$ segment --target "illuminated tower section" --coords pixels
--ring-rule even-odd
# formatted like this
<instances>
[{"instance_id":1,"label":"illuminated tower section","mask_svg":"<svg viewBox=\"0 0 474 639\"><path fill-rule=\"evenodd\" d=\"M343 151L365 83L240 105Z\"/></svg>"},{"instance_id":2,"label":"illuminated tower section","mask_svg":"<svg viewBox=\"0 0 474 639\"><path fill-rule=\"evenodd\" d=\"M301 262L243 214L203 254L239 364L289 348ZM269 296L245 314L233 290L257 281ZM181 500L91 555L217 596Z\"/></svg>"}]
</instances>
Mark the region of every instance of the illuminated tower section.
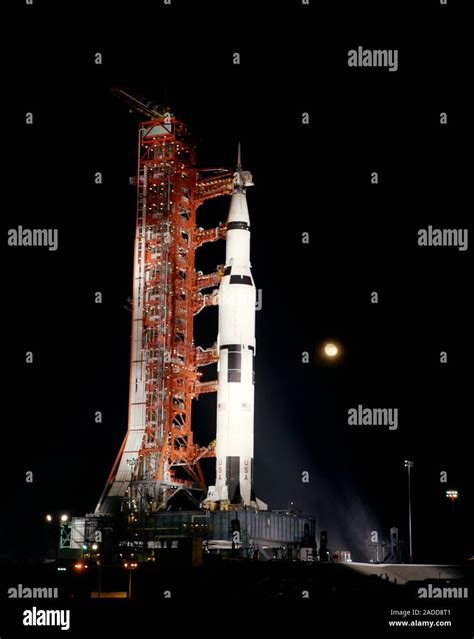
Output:
<instances>
[{"instance_id":1,"label":"illuminated tower section","mask_svg":"<svg viewBox=\"0 0 474 639\"><path fill-rule=\"evenodd\" d=\"M194 443L191 425L191 400L203 392L217 391L217 382L200 382L201 373L198 368L217 362L217 348L203 349L195 346L193 339L193 316L216 301L212 294L201 292L219 284L223 274L223 267L207 275L195 272L195 251L201 244L225 237L226 226L205 230L196 227L196 210L206 199L232 193L232 174L224 169L194 169L195 154L185 125L168 113L158 114L153 110L153 119L142 123L139 127L137 193L137 213L134 260L131 358L128 429L95 513L104 513L127 509L131 512L151 512L166 508L169 501L178 491L184 490L192 499L195 490L202 491L205 486L199 462L203 457L215 456L213 446L202 447Z\"/></svg>"}]
</instances>

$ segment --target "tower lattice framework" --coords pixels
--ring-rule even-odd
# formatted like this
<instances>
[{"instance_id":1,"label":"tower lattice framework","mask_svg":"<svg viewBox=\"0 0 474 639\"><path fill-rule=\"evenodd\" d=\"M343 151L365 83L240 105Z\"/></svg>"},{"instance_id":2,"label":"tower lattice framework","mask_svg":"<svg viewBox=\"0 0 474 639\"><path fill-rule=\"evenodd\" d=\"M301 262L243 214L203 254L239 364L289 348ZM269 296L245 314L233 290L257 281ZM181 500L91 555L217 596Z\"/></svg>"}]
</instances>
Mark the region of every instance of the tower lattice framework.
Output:
<instances>
[{"instance_id":1,"label":"tower lattice framework","mask_svg":"<svg viewBox=\"0 0 474 639\"><path fill-rule=\"evenodd\" d=\"M197 273L195 269L195 250L205 243L225 237L226 225L205 230L196 226L196 209L207 199L232 193L232 172L225 169L195 169L195 153L186 126L169 113L139 124L137 186L137 212L134 257L131 357L128 429L95 512L113 512L126 506L130 511L154 511L166 508L170 498L182 489L190 495L196 490L204 491L205 484L199 461L206 457L214 456L214 444L200 446L194 442L191 424L192 400L200 394L217 390L217 381L201 382L201 367L218 362L217 346L206 349L194 346L193 332L194 316L205 307L216 303L215 293L207 291L218 286L223 274L223 266L208 274Z\"/></svg>"}]
</instances>

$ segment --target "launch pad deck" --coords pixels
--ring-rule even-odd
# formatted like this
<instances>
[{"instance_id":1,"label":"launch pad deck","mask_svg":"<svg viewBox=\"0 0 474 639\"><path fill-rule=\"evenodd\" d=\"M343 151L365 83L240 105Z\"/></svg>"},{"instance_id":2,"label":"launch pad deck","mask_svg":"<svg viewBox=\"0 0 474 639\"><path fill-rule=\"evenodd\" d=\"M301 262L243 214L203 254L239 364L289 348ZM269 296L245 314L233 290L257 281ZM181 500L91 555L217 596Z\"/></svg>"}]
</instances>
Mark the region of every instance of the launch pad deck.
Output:
<instances>
[{"instance_id":1,"label":"launch pad deck","mask_svg":"<svg viewBox=\"0 0 474 639\"><path fill-rule=\"evenodd\" d=\"M141 517L122 515L113 516L88 514L84 517L74 517L70 523L69 545L62 547L73 556L100 539L103 550L109 549L109 554L115 554L120 547L124 552L134 551L158 558L161 551L169 551L190 548L190 539L195 547L193 557L198 556L197 547L208 553L225 554L229 552L242 556L257 556L262 559L274 559L279 549L290 547L298 552L303 548L312 548L315 544L315 522L312 518L289 512L243 509L245 510L212 511L200 510L158 512Z\"/></svg>"}]
</instances>

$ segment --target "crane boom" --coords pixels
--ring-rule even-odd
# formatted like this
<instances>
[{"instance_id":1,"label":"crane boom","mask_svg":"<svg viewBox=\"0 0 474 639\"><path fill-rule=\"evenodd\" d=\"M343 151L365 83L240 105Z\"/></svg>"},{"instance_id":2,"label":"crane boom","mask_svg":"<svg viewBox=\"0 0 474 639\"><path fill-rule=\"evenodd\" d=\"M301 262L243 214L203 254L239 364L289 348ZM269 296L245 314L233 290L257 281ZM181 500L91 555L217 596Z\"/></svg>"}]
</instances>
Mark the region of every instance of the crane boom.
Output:
<instances>
[{"instance_id":1,"label":"crane boom","mask_svg":"<svg viewBox=\"0 0 474 639\"><path fill-rule=\"evenodd\" d=\"M140 100L118 87L112 87L111 92L125 102L136 111L145 115L151 119L160 119L165 117L170 114L170 109L151 103L151 101L144 102Z\"/></svg>"}]
</instances>

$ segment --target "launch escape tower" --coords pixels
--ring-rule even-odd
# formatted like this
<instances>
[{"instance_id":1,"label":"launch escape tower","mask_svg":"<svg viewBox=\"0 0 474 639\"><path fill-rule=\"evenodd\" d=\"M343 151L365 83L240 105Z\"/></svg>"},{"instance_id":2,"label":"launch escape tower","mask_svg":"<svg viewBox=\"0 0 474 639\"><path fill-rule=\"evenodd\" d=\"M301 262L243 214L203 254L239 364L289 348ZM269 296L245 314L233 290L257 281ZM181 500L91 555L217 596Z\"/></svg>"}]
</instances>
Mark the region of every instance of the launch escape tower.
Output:
<instances>
[{"instance_id":1,"label":"launch escape tower","mask_svg":"<svg viewBox=\"0 0 474 639\"><path fill-rule=\"evenodd\" d=\"M215 295L204 290L218 286L224 274L224 267L218 267L214 273L204 274L195 271L195 250L205 243L225 238L227 225L205 230L196 226L196 211L207 199L231 194L233 190L233 173L223 168L195 169L195 154L186 126L169 113L139 101L118 89L121 97L149 119L139 124L137 186L137 209L134 257L132 328L128 429L96 509L96 515L121 511L150 513L166 509L170 499L179 491L184 491L192 498L206 489L199 462L202 458L215 456L215 445L200 446L194 442L191 421L192 400L201 393L217 391L217 381L201 382L200 368L218 361L218 346L205 349L195 346L193 338L193 317L205 307L216 303Z\"/></svg>"}]
</instances>

